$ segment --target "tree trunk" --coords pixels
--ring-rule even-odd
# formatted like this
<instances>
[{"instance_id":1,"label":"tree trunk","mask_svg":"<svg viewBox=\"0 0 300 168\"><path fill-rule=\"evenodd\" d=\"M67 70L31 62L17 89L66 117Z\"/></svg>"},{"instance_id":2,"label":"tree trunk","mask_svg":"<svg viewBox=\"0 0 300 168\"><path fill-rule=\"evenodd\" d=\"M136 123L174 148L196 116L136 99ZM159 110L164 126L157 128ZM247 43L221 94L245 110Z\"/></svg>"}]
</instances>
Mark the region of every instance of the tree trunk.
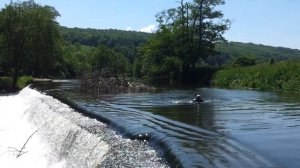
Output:
<instances>
[{"instance_id":1,"label":"tree trunk","mask_svg":"<svg viewBox=\"0 0 300 168\"><path fill-rule=\"evenodd\" d=\"M198 51L201 49L203 44L202 45L203 37L203 8L204 0L202 0L199 7L199 16L200 14L199 19L199 36L198 47Z\"/></svg>"},{"instance_id":2,"label":"tree trunk","mask_svg":"<svg viewBox=\"0 0 300 168\"><path fill-rule=\"evenodd\" d=\"M13 80L12 87L13 91L17 91L18 87L17 89L17 83L19 75L19 54L17 54L15 55L14 68Z\"/></svg>"}]
</instances>

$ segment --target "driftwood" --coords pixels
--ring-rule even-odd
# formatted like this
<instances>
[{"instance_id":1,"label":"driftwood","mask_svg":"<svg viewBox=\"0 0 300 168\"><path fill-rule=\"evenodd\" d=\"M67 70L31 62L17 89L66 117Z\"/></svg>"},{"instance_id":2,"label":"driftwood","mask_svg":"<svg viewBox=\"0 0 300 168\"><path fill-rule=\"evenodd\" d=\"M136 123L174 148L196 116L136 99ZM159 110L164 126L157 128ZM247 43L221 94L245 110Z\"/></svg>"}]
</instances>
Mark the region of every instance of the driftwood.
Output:
<instances>
[{"instance_id":1,"label":"driftwood","mask_svg":"<svg viewBox=\"0 0 300 168\"><path fill-rule=\"evenodd\" d=\"M38 132L39 129L38 129L30 135L27 139L26 141L21 148L22 149L18 149L14 147L10 147L7 149L10 149L6 152L13 152L15 153L16 151L17 155L16 153L16 158L18 158L24 154L28 152L26 151L24 151L26 147L27 144L34 134ZM12 150L12 151L10 150L11 148Z\"/></svg>"},{"instance_id":2,"label":"driftwood","mask_svg":"<svg viewBox=\"0 0 300 168\"><path fill-rule=\"evenodd\" d=\"M151 92L155 91L155 87L150 87L138 82L129 81L129 79L125 77L120 78L117 76L110 75L109 73L105 72L100 72L96 71L98 72L88 73L84 74L81 79L81 89L88 92L103 94L120 93L144 92Z\"/></svg>"}]
</instances>

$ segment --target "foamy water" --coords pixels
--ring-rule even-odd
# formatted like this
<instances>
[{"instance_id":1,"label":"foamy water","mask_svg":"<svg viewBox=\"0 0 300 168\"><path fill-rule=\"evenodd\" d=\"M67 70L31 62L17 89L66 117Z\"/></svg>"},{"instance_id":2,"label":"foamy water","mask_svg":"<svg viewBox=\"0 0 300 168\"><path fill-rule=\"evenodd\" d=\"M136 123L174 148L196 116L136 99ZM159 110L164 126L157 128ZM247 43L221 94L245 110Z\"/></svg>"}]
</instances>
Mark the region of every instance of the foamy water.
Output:
<instances>
[{"instance_id":1,"label":"foamy water","mask_svg":"<svg viewBox=\"0 0 300 168\"><path fill-rule=\"evenodd\" d=\"M7 167L11 168L18 167L30 167L34 168L51 167L65 167L65 163L63 160L59 161L55 156L55 154L51 151L50 147L46 142L42 140L41 136L37 133L30 138L23 151L27 152L20 156L21 157L16 158L19 153L16 149L20 150L27 140L38 128L32 124L31 125L28 121L29 116L25 112L29 110L30 106L23 96L19 95L12 95L10 96L1 96L0 99L0 150L0 167Z\"/></svg>"},{"instance_id":2,"label":"foamy water","mask_svg":"<svg viewBox=\"0 0 300 168\"><path fill-rule=\"evenodd\" d=\"M39 168L48 167L52 168L69 167L147 167L168 167L157 155L156 151L150 148L146 142L134 141L122 138L113 131L106 125L96 120L85 117L59 101L27 87L16 95L4 96L0 96L0 167L24 167ZM24 154L17 158L18 150L20 150L27 140L28 142L23 150ZM29 140L30 135L33 135Z\"/></svg>"}]
</instances>

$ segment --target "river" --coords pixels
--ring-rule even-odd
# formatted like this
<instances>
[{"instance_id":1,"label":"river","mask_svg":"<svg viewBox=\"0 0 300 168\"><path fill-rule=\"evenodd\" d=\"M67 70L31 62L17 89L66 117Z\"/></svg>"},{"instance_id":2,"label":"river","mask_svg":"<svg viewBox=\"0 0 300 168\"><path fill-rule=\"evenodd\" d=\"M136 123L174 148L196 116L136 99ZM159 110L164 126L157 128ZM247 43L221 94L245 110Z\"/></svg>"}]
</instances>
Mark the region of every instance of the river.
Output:
<instances>
[{"instance_id":1,"label":"river","mask_svg":"<svg viewBox=\"0 0 300 168\"><path fill-rule=\"evenodd\" d=\"M33 87L63 100L67 100L87 114L107 123L111 128L124 137L148 142L173 167L284 167L295 168L300 167L300 100L298 93L284 92L266 92L250 90L233 90L213 88L206 88L175 90L167 90L155 93L138 93L103 95L89 94L80 91L78 81L55 81L36 84ZM201 94L206 101L200 104L196 104L191 101L197 94Z\"/></svg>"}]
</instances>

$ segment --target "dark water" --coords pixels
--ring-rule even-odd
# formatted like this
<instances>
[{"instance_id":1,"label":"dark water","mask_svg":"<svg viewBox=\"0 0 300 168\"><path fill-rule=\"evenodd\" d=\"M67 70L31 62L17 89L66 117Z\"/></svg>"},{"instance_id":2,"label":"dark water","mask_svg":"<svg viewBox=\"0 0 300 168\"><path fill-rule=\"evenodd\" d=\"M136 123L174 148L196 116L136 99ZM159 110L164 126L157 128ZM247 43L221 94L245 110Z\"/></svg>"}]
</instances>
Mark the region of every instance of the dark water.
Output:
<instances>
[{"instance_id":1,"label":"dark water","mask_svg":"<svg viewBox=\"0 0 300 168\"><path fill-rule=\"evenodd\" d=\"M69 99L89 113L93 113L101 118L107 119L113 128L126 137L133 139L147 140L156 150L160 151L162 156L174 167L178 166L185 167L287 167L295 168L300 167L300 98L297 93L273 92L265 92L246 90L231 90L211 88L202 88L190 90L178 90L166 91L158 93L144 93L109 95L102 96L86 94L79 91L77 82L71 81L57 82L40 84L33 86L49 93L54 93ZM201 94L204 98L206 102L199 104L195 104L190 101L197 94Z\"/></svg>"}]
</instances>

